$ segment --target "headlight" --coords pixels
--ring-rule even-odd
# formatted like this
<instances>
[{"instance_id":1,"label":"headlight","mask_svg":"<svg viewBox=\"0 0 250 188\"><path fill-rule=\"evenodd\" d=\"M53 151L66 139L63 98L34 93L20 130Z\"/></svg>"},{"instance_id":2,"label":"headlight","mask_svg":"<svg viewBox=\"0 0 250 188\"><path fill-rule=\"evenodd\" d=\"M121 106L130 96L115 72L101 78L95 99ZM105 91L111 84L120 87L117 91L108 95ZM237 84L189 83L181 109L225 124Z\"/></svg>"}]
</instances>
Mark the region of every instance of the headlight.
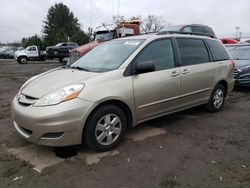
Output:
<instances>
[{"instance_id":1,"label":"headlight","mask_svg":"<svg viewBox=\"0 0 250 188\"><path fill-rule=\"evenodd\" d=\"M58 104L64 101L67 101L76 98L80 93L84 86L84 84L72 84L74 85L67 86L54 92L48 94L39 99L34 105L35 106L46 106Z\"/></svg>"}]
</instances>

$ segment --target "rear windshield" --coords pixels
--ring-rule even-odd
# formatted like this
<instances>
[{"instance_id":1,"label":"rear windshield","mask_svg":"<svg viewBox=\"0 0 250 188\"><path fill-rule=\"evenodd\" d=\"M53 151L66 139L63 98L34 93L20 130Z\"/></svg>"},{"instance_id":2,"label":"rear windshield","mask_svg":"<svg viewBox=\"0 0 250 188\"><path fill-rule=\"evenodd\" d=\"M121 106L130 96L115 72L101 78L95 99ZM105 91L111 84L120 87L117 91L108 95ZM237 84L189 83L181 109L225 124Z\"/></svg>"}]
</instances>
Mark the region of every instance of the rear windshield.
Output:
<instances>
[{"instance_id":1,"label":"rear windshield","mask_svg":"<svg viewBox=\"0 0 250 188\"><path fill-rule=\"evenodd\" d=\"M223 46L221 42L216 40L209 40L207 39L206 41L212 54L214 62L215 61L219 61L226 60L230 59L230 58L226 50Z\"/></svg>"}]
</instances>

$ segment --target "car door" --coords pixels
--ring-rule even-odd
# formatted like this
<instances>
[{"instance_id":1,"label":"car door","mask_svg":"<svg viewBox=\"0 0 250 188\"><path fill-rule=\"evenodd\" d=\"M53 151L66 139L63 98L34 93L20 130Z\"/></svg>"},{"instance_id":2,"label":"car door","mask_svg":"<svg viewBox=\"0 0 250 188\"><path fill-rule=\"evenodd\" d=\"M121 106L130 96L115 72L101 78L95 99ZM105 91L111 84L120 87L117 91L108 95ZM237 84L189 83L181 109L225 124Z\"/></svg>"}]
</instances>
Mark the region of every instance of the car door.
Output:
<instances>
[{"instance_id":1,"label":"car door","mask_svg":"<svg viewBox=\"0 0 250 188\"><path fill-rule=\"evenodd\" d=\"M38 56L38 51L36 47L35 46L31 46L27 51L27 56L32 59L33 58L39 57Z\"/></svg>"},{"instance_id":2,"label":"car door","mask_svg":"<svg viewBox=\"0 0 250 188\"><path fill-rule=\"evenodd\" d=\"M62 43L61 47L59 48L61 49L59 49L62 54L68 54L69 50L69 47L67 43Z\"/></svg>"},{"instance_id":3,"label":"car door","mask_svg":"<svg viewBox=\"0 0 250 188\"><path fill-rule=\"evenodd\" d=\"M173 41L169 38L163 39L154 41L147 45L139 54L135 59L133 65L136 65L138 63L148 61L153 61L155 65L155 71L146 73L138 74L133 76L133 82L135 103L136 109L137 118L138 122L155 117L174 110L178 107L179 103L180 91L180 83L179 68L175 66L175 60L172 42Z\"/></svg>"},{"instance_id":4,"label":"car door","mask_svg":"<svg viewBox=\"0 0 250 188\"><path fill-rule=\"evenodd\" d=\"M208 50L203 40L195 38L176 38L178 46L181 65L180 69L181 79L181 89L182 103L184 108L202 103L208 100L211 92L214 79L216 72L216 65L212 62L211 62Z\"/></svg>"}]
</instances>

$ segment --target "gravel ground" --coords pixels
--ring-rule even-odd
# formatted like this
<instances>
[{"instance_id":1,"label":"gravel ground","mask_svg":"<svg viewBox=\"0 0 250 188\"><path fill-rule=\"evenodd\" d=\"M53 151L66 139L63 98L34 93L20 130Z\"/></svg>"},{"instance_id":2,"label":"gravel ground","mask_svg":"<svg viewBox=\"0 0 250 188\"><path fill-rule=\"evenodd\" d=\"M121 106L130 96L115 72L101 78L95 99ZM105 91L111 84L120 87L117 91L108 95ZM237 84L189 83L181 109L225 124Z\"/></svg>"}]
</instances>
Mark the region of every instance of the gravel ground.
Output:
<instances>
[{"instance_id":1,"label":"gravel ground","mask_svg":"<svg viewBox=\"0 0 250 188\"><path fill-rule=\"evenodd\" d=\"M166 133L155 136L138 141L127 139L116 149L118 155L103 157L98 164L87 165L81 157L68 158L62 162L47 168L40 173L34 171L32 165L7 152L8 149L26 146L31 144L21 138L17 133L13 127L10 112L10 102L22 84L30 77L50 69L60 66L59 62L35 62L24 65L20 65L13 61L8 61L0 60L0 67L0 180L1 182L0 187L96 187L161 187L165 188L184 187L223 187L227 188L234 187L250 188L250 90L244 89L238 89L233 91L230 95L224 107L223 111L213 114L205 112L201 107L194 108L167 116L145 123L129 131L132 132L138 129L142 130L151 127L165 129ZM83 145L80 149L82 153L89 152Z\"/></svg>"}]
</instances>

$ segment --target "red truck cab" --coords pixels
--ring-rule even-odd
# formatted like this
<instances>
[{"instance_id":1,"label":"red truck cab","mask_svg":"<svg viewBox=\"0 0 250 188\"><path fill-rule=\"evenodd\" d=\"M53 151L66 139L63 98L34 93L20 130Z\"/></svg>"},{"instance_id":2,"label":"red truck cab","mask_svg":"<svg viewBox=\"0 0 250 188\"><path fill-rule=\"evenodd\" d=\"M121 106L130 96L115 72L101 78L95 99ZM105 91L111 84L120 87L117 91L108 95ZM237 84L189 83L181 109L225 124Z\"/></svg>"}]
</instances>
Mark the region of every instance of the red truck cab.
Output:
<instances>
[{"instance_id":1,"label":"red truck cab","mask_svg":"<svg viewBox=\"0 0 250 188\"><path fill-rule=\"evenodd\" d=\"M141 22L138 20L134 20L130 21L123 21L116 25L112 24L108 25L104 24L102 26L98 27L97 26L97 31L95 32L93 41L87 44L78 47L70 51L69 62L71 64L81 57L83 56L97 46L107 41L118 38L125 37L129 36L138 35L140 34L140 30L139 26Z\"/></svg>"}]
</instances>

